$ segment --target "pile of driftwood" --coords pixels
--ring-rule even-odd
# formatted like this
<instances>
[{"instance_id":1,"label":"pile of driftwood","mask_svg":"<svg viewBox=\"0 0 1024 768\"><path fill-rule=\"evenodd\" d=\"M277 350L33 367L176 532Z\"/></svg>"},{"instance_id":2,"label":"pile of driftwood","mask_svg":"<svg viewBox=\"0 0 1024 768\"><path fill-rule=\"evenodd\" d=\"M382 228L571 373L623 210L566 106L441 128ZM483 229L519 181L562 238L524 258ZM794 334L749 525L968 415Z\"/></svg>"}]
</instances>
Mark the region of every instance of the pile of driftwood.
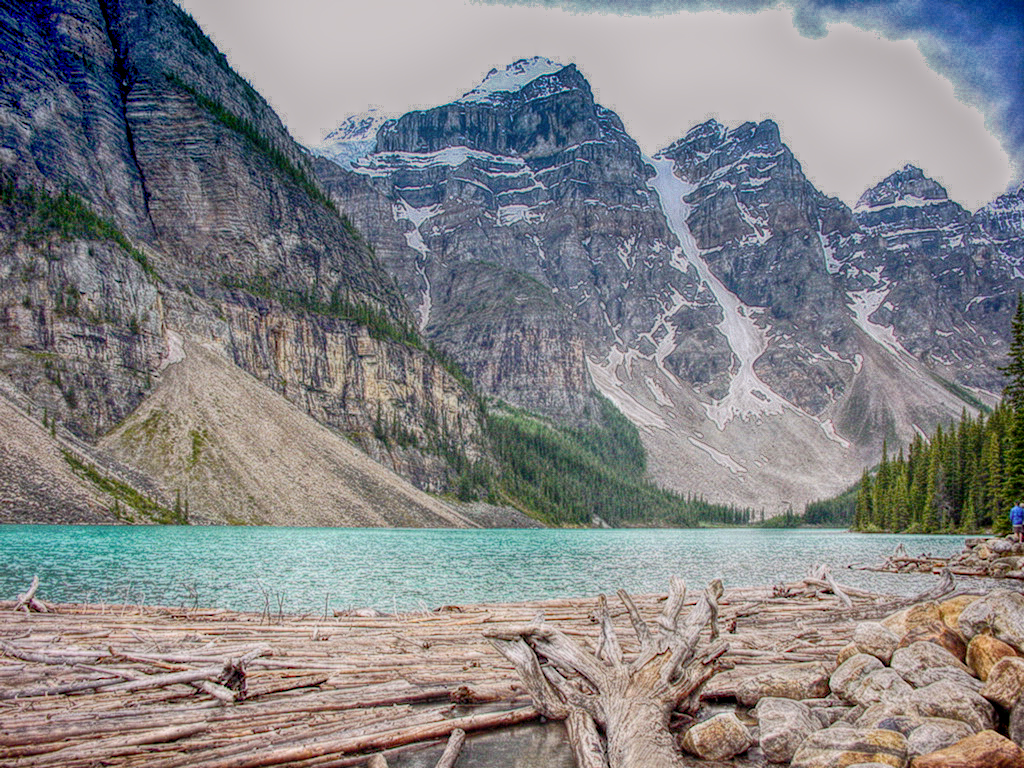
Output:
<instances>
[{"instance_id":1,"label":"pile of driftwood","mask_svg":"<svg viewBox=\"0 0 1024 768\"><path fill-rule=\"evenodd\" d=\"M957 576L1024 580L1024 543L1017 543L1009 536L966 538L964 550L951 557L941 557L925 553L915 556L910 555L902 543L882 563L867 565L858 564L847 566L852 569L894 573L931 573L938 574L946 570Z\"/></svg>"},{"instance_id":2,"label":"pile of driftwood","mask_svg":"<svg viewBox=\"0 0 1024 768\"><path fill-rule=\"evenodd\" d=\"M950 558L923 553L916 556L910 555L901 542L895 549L893 553L880 563L872 564L854 564L847 567L856 570L862 570L891 573L932 573L937 574L950 567ZM951 571L956 575L985 575L980 573L966 572L961 569L955 569Z\"/></svg>"},{"instance_id":3,"label":"pile of driftwood","mask_svg":"<svg viewBox=\"0 0 1024 768\"><path fill-rule=\"evenodd\" d=\"M701 662L734 669L709 681L703 695L728 698L743 681L772 665L831 659L850 641L855 621L885 615L897 604L891 599L837 586L830 576L818 571L799 588L727 590L716 599L712 617L706 591L690 597L675 584L671 595L645 595L618 601L588 599L446 607L434 612L361 616L270 616L222 611L100 605L48 605L30 593L0 605L0 765L83 767L97 764L157 768L241 768L284 765L307 767L382 765L399 750L448 747L438 765L453 766L465 733L502 729L540 718L545 705L520 683L521 662L494 645L523 643L542 653L551 653L551 628L574 643L579 653L624 668L623 660L666 653L688 655L656 668L673 686L693 653L678 650L675 635L708 647L713 624L724 641L714 653L701 653Z\"/></svg>"}]
</instances>

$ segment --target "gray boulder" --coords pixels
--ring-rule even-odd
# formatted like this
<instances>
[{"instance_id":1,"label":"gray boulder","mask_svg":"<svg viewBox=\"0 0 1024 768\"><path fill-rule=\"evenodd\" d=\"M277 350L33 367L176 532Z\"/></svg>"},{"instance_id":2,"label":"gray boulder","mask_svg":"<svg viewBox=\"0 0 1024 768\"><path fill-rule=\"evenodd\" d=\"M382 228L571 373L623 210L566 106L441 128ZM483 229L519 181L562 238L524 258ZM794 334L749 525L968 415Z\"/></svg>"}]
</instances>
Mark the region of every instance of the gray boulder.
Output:
<instances>
[{"instance_id":1,"label":"gray boulder","mask_svg":"<svg viewBox=\"0 0 1024 768\"><path fill-rule=\"evenodd\" d=\"M1008 728L1008 732L1009 738L1019 746L1024 747L1024 701L1013 707L1010 713Z\"/></svg>"},{"instance_id":2,"label":"gray boulder","mask_svg":"<svg viewBox=\"0 0 1024 768\"><path fill-rule=\"evenodd\" d=\"M867 707L880 702L885 701L897 704L906 700L914 690L895 670L888 668L883 668L874 670L860 678L848 687L848 699L854 703Z\"/></svg>"},{"instance_id":3,"label":"gray boulder","mask_svg":"<svg viewBox=\"0 0 1024 768\"><path fill-rule=\"evenodd\" d=\"M1024 658L1014 656L1001 659L991 668L987 681L979 693L987 699L1007 709L1013 708L1019 702L1024 691Z\"/></svg>"},{"instance_id":4,"label":"gray boulder","mask_svg":"<svg viewBox=\"0 0 1024 768\"><path fill-rule=\"evenodd\" d=\"M891 666L903 679L916 688L920 688L944 680L953 680L974 690L980 689L980 681L970 675L970 669L945 648L930 642L920 641L895 651L892 657Z\"/></svg>"},{"instance_id":5,"label":"gray boulder","mask_svg":"<svg viewBox=\"0 0 1024 768\"><path fill-rule=\"evenodd\" d=\"M765 697L760 700L753 712L758 721L760 733L760 747L770 762L787 763L792 759L797 749L807 736L824 727L811 708L800 702L789 699L773 697Z\"/></svg>"},{"instance_id":6,"label":"gray boulder","mask_svg":"<svg viewBox=\"0 0 1024 768\"><path fill-rule=\"evenodd\" d=\"M921 715L959 720L970 726L975 732L992 728L995 722L995 711L992 704L976 692L962 687L953 682L942 681L915 690L909 699Z\"/></svg>"},{"instance_id":7,"label":"gray boulder","mask_svg":"<svg viewBox=\"0 0 1024 768\"><path fill-rule=\"evenodd\" d=\"M911 730L907 735L908 754L911 758L944 749L972 735L972 730L967 724L957 720L942 718L927 717L922 719L919 725Z\"/></svg>"},{"instance_id":8,"label":"gray boulder","mask_svg":"<svg viewBox=\"0 0 1024 768\"><path fill-rule=\"evenodd\" d=\"M684 749L704 760L726 760L747 751L753 743L747 728L741 723L733 712L720 714L693 725L685 734L682 743Z\"/></svg>"},{"instance_id":9,"label":"gray boulder","mask_svg":"<svg viewBox=\"0 0 1024 768\"><path fill-rule=\"evenodd\" d=\"M834 671L829 680L829 686L833 693L849 701L848 692L851 687L859 682L861 678L873 671L881 669L885 666L878 658L870 654L860 653L845 661Z\"/></svg>"},{"instance_id":10,"label":"gray boulder","mask_svg":"<svg viewBox=\"0 0 1024 768\"><path fill-rule=\"evenodd\" d=\"M1003 589L992 592L966 607L959 617L958 624L961 632L969 639L982 632L988 630L997 638L1014 647L1018 653L1024 651L1024 594Z\"/></svg>"},{"instance_id":11,"label":"gray boulder","mask_svg":"<svg viewBox=\"0 0 1024 768\"><path fill-rule=\"evenodd\" d=\"M884 625L878 622L861 622L855 629L852 642L862 652L875 656L884 664L889 664L893 653L899 645L900 638L892 631Z\"/></svg>"},{"instance_id":12,"label":"gray boulder","mask_svg":"<svg viewBox=\"0 0 1024 768\"><path fill-rule=\"evenodd\" d=\"M791 761L791 768L845 768L858 762L879 763L890 768L904 768L907 761L907 738L895 731L876 729L860 729L842 725L838 725L812 733L800 746Z\"/></svg>"}]
</instances>

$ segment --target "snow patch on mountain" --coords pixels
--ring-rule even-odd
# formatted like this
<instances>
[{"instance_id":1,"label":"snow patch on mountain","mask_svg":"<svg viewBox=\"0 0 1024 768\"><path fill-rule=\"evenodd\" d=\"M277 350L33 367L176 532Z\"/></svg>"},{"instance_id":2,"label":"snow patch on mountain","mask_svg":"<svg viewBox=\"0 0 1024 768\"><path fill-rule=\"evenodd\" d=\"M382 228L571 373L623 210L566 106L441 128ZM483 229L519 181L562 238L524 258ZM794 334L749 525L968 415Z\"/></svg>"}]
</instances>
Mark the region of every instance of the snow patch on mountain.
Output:
<instances>
[{"instance_id":1,"label":"snow patch on mountain","mask_svg":"<svg viewBox=\"0 0 1024 768\"><path fill-rule=\"evenodd\" d=\"M532 173L522 158L510 155L498 155L462 146L454 146L427 153L403 152L391 152L377 153L361 159L354 167L355 171L371 176L389 177L398 170L425 170L437 167L457 168L471 159L479 162L490 163L504 170L505 175L520 175L524 173Z\"/></svg>"},{"instance_id":2,"label":"snow patch on mountain","mask_svg":"<svg viewBox=\"0 0 1024 768\"><path fill-rule=\"evenodd\" d=\"M691 436L687 438L691 444L708 454L716 463L725 468L734 474L743 474L747 472L746 468L737 462L729 455L717 450L709 445Z\"/></svg>"},{"instance_id":3,"label":"snow patch on mountain","mask_svg":"<svg viewBox=\"0 0 1024 768\"><path fill-rule=\"evenodd\" d=\"M524 222L532 224L544 221L544 215L543 211L539 210L540 206L532 206L521 204L511 204L498 207L497 215L497 222L499 226L510 226L518 222ZM521 190L511 190L517 192Z\"/></svg>"},{"instance_id":4,"label":"snow patch on mountain","mask_svg":"<svg viewBox=\"0 0 1024 768\"><path fill-rule=\"evenodd\" d=\"M597 363L588 357L587 364L591 377L598 390L614 404L629 420L642 429L669 429L667 422L658 414L645 406L625 389L623 380L619 375L620 368L625 372L627 381L630 377L631 359L632 352L625 352L618 348L613 348L603 362Z\"/></svg>"},{"instance_id":5,"label":"snow patch on mountain","mask_svg":"<svg viewBox=\"0 0 1024 768\"><path fill-rule=\"evenodd\" d=\"M912 208L918 208L936 205L940 205L948 202L946 199L924 198L908 195L891 201L879 203L872 202L871 200L862 198L853 209L855 213L860 213L866 211L878 211L890 208L899 208L903 207Z\"/></svg>"},{"instance_id":6,"label":"snow patch on mountain","mask_svg":"<svg viewBox=\"0 0 1024 768\"><path fill-rule=\"evenodd\" d=\"M427 257L429 249L422 236L421 229L424 222L441 212L441 207L436 205L420 208L411 207L405 200L401 200L393 206L393 214L396 221L408 221L413 225L413 229L405 233L407 244L419 254L416 259L416 271L423 284L419 305L415 309L415 313L419 330L422 331L427 327L432 309L432 287L426 271Z\"/></svg>"},{"instance_id":7,"label":"snow patch on mountain","mask_svg":"<svg viewBox=\"0 0 1024 768\"><path fill-rule=\"evenodd\" d=\"M876 312L885 302L890 292L890 286L886 283L882 283L880 287L851 292L847 293L848 305L852 312L854 321L864 332L881 346L898 358L910 355L896 337L892 326L884 326L870 320L870 316Z\"/></svg>"},{"instance_id":8,"label":"snow patch on mountain","mask_svg":"<svg viewBox=\"0 0 1024 768\"><path fill-rule=\"evenodd\" d=\"M727 340L737 361L737 366L731 381L728 393L723 399L704 405L708 416L721 431L734 418L746 419L782 413L785 408L799 409L777 394L759 378L754 369L755 362L767 348L767 330L758 326L753 318L761 309L745 306L712 272L699 250L686 222L688 209L682 198L694 189L693 185L683 181L674 175L674 162L669 158L649 160L657 174L647 183L658 195L670 228L681 242L682 252L673 256L673 266L684 272L691 266L696 268L701 280L711 291L723 311L723 320L717 327Z\"/></svg>"},{"instance_id":9,"label":"snow patch on mountain","mask_svg":"<svg viewBox=\"0 0 1024 768\"><path fill-rule=\"evenodd\" d=\"M546 58L537 56L531 58L518 60L502 70L492 69L478 86L461 97L458 101L463 103L484 102L493 100L495 94L514 92L519 90L537 78L558 72L565 68L563 65Z\"/></svg>"},{"instance_id":10,"label":"snow patch on mountain","mask_svg":"<svg viewBox=\"0 0 1024 768\"><path fill-rule=\"evenodd\" d=\"M352 167L360 160L373 152L376 147L377 135L382 127L397 116L382 113L374 107L366 112L348 117L336 128L325 136L322 142L309 148L313 154L323 157L343 167Z\"/></svg>"}]
</instances>

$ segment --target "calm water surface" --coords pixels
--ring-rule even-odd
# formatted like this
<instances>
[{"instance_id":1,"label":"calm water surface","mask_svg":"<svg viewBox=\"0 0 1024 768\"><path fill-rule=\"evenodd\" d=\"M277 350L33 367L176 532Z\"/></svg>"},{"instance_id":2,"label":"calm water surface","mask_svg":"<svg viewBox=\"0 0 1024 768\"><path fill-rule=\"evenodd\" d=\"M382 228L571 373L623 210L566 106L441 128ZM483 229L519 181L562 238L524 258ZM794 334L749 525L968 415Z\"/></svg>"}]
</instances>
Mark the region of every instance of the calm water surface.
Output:
<instances>
[{"instance_id":1,"label":"calm water surface","mask_svg":"<svg viewBox=\"0 0 1024 768\"><path fill-rule=\"evenodd\" d=\"M927 575L894 575L845 570L849 564L881 562L901 541L912 554L950 555L962 549L963 536L865 535L834 531L741 530L436 530L233 527L0 526L0 599L11 599L26 588L34 574L41 578L40 598L53 601L84 601L212 607L262 611L266 605L292 613L370 606L385 611L429 609L448 604L591 596L623 588L635 593L665 591L670 575L681 575L691 588L702 587L712 578L721 578L727 587L762 586L799 579L816 563L829 563L843 584L892 593L913 594L935 583L935 577Z\"/></svg>"}]
</instances>

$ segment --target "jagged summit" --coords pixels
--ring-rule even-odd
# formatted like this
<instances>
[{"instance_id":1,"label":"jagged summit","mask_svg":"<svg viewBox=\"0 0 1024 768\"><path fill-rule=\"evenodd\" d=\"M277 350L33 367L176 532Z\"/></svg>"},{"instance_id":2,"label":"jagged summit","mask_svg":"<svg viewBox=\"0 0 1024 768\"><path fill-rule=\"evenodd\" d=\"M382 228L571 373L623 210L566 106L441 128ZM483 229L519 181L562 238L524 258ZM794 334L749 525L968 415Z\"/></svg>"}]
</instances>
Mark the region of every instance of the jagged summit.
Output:
<instances>
[{"instance_id":1,"label":"jagged summit","mask_svg":"<svg viewBox=\"0 0 1024 768\"><path fill-rule=\"evenodd\" d=\"M373 152L376 146L378 133L385 124L397 116L384 113L376 108L371 108L364 112L347 117L333 130L327 134L321 143L310 148L313 153L343 166L353 165L360 159Z\"/></svg>"},{"instance_id":2,"label":"jagged summit","mask_svg":"<svg viewBox=\"0 0 1024 768\"><path fill-rule=\"evenodd\" d=\"M691 128L684 136L655 154L656 158L674 154L684 147L688 147L694 151L707 153L726 142L743 142L745 148L749 149L750 140L754 139L756 144L771 145L782 145L781 134L777 123L769 118L760 122L747 121L734 128L730 128L713 118Z\"/></svg>"},{"instance_id":3,"label":"jagged summit","mask_svg":"<svg viewBox=\"0 0 1024 768\"><path fill-rule=\"evenodd\" d=\"M975 220L981 229L994 243L998 244L1010 263L1018 267L1024 262L1024 183L1016 191L1001 196L980 209L975 216Z\"/></svg>"},{"instance_id":4,"label":"jagged summit","mask_svg":"<svg viewBox=\"0 0 1024 768\"><path fill-rule=\"evenodd\" d=\"M517 60L503 69L492 68L478 86L461 97L460 102L479 102L490 101L499 93L509 93L517 91L538 78L559 72L566 66L545 57L536 56L530 58Z\"/></svg>"},{"instance_id":5,"label":"jagged summit","mask_svg":"<svg viewBox=\"0 0 1024 768\"><path fill-rule=\"evenodd\" d=\"M376 134L386 121L395 117L381 112L378 108L374 107L362 113L349 116L342 121L339 126L327 134L324 139L324 143L339 141L356 140L375 138Z\"/></svg>"},{"instance_id":6,"label":"jagged summit","mask_svg":"<svg viewBox=\"0 0 1024 768\"><path fill-rule=\"evenodd\" d=\"M872 188L868 189L859 199L854 209L857 212L891 206L920 206L949 201L947 191L937 182L926 176L920 168L907 163L902 169L891 174Z\"/></svg>"},{"instance_id":7,"label":"jagged summit","mask_svg":"<svg viewBox=\"0 0 1024 768\"><path fill-rule=\"evenodd\" d=\"M1019 223L1024 224L1024 184L1020 184L1016 191L1002 195L984 206L977 213L987 218L1000 219L1014 219Z\"/></svg>"}]
</instances>

